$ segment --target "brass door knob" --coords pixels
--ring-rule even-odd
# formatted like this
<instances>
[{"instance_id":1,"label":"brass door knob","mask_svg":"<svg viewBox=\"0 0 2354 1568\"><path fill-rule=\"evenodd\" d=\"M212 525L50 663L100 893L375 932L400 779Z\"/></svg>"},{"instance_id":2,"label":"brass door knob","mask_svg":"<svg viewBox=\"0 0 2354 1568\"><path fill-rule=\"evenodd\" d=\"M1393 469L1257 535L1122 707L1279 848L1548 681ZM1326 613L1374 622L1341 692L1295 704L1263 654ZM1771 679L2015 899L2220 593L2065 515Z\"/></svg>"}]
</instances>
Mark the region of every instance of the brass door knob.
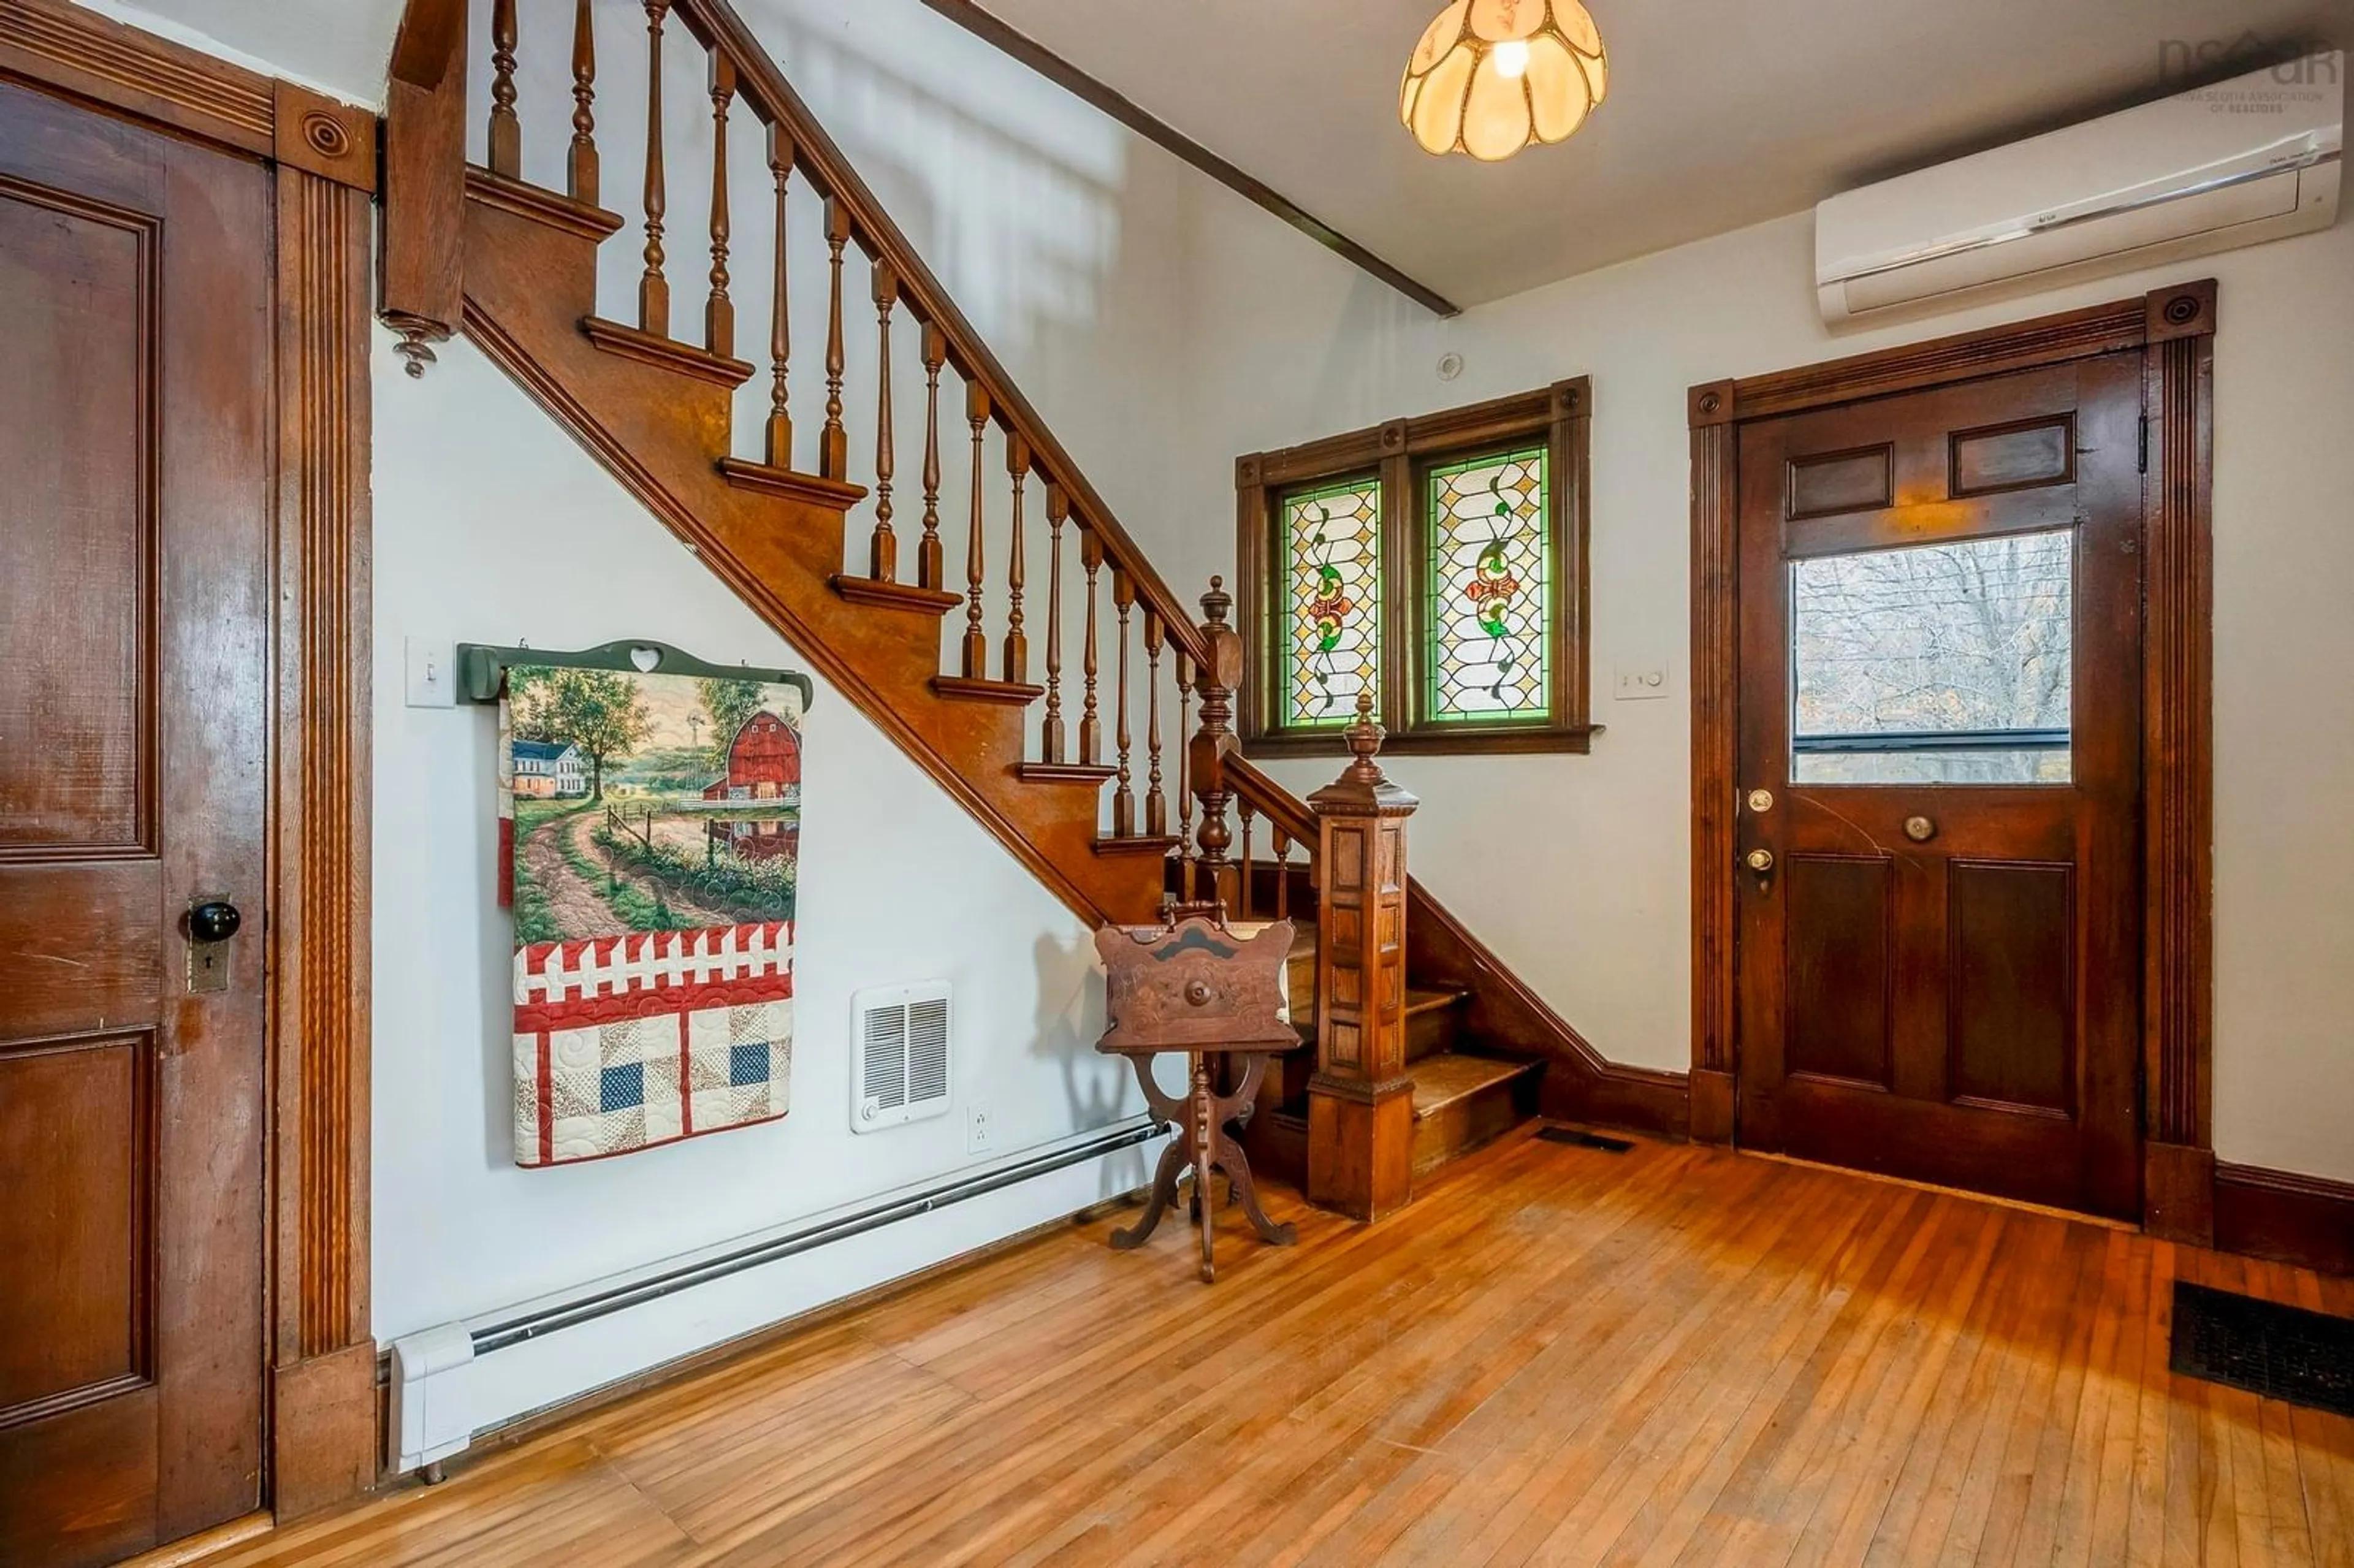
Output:
<instances>
[{"instance_id":1,"label":"brass door knob","mask_svg":"<svg viewBox=\"0 0 2354 1568\"><path fill-rule=\"evenodd\" d=\"M1775 863L1775 857L1770 850L1761 847L1749 852L1744 857L1744 863L1750 870L1762 874L1770 872Z\"/></svg>"},{"instance_id":2,"label":"brass door knob","mask_svg":"<svg viewBox=\"0 0 2354 1568\"><path fill-rule=\"evenodd\" d=\"M1936 830L1935 825L1930 818L1923 815L1914 815L1907 818L1903 826L1907 838L1915 842L1926 842L1935 835Z\"/></svg>"}]
</instances>

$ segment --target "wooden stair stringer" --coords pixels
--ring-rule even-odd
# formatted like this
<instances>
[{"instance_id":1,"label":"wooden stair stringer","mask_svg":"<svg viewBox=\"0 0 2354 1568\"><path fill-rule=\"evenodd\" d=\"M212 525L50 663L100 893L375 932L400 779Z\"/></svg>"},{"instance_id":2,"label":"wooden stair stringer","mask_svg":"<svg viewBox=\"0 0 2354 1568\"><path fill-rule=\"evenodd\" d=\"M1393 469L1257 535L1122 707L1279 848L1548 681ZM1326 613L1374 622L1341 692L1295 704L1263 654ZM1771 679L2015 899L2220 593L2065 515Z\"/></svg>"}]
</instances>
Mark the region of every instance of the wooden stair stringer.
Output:
<instances>
[{"instance_id":1,"label":"wooden stair stringer","mask_svg":"<svg viewBox=\"0 0 2354 1568\"><path fill-rule=\"evenodd\" d=\"M1024 785L1017 776L1028 718L1026 708L942 701L929 687L941 667L938 625L929 619L869 612L839 598L832 581L843 569L844 513L841 508L729 484L717 461L731 451L732 390L598 348L580 325L595 311L595 241L477 200L467 204L464 327L469 337L750 608L975 818L1061 901L1091 923L1148 919L1161 895L1160 862L1096 854L1100 800L1096 792Z\"/></svg>"}]
</instances>

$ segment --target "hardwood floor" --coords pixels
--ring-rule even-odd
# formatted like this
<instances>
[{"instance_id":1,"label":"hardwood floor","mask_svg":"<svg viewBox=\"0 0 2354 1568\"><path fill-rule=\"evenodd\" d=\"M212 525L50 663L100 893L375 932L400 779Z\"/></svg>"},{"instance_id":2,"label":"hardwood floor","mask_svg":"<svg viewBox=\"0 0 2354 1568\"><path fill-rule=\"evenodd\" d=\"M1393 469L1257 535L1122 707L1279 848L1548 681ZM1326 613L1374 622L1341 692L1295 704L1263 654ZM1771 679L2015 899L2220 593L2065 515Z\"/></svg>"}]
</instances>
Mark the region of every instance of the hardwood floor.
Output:
<instances>
[{"instance_id":1,"label":"hardwood floor","mask_svg":"<svg viewBox=\"0 0 2354 1568\"><path fill-rule=\"evenodd\" d=\"M1230 1212L1215 1287L1195 1284L1188 1232L1172 1225L1139 1254L1107 1249L1108 1220L1055 1235L483 1458L444 1483L277 1533L209 1560L209 1566L987 1563L1723 1563L2354 1564L2354 1423L2168 1374L2167 1318L2176 1277L2354 1315L2354 1282L2156 1243L2133 1233L1817 1169L1648 1142L1621 1157L1519 1135L1450 1167L1403 1216L1359 1229L1272 1192L1269 1207L1301 1224L1295 1251L1248 1242Z\"/></svg>"}]
</instances>

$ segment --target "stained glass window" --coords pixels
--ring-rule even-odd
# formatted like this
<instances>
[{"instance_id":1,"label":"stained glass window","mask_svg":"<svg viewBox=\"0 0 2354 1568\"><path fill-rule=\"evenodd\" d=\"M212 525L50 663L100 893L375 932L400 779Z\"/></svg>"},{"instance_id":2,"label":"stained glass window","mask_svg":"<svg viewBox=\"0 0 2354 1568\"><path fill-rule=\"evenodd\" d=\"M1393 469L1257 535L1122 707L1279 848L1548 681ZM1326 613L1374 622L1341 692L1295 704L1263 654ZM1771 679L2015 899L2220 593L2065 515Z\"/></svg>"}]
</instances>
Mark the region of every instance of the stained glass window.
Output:
<instances>
[{"instance_id":1,"label":"stained glass window","mask_svg":"<svg viewBox=\"0 0 2354 1568\"><path fill-rule=\"evenodd\" d=\"M1549 716L1548 632L1553 564L1547 520L1546 450L1542 446L1433 467L1427 474L1427 717L1437 723L1541 719Z\"/></svg>"},{"instance_id":2,"label":"stained glass window","mask_svg":"<svg viewBox=\"0 0 2354 1568\"><path fill-rule=\"evenodd\" d=\"M1381 485L1377 477L1364 476L1286 495L1281 502L1280 560L1284 588L1280 619L1282 723L1288 726L1341 726L1353 721L1359 692L1378 689L1381 588L1380 548Z\"/></svg>"}]
</instances>

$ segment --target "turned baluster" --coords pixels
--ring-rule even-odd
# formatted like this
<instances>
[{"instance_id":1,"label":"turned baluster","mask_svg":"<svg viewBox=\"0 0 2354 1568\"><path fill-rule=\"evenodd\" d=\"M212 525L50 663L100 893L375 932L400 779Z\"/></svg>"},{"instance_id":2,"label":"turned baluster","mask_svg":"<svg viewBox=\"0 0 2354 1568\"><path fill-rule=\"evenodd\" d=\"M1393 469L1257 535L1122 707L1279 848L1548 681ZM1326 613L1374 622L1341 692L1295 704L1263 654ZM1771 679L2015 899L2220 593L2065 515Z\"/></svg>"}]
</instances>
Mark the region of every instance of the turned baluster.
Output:
<instances>
[{"instance_id":1,"label":"turned baluster","mask_svg":"<svg viewBox=\"0 0 2354 1568\"><path fill-rule=\"evenodd\" d=\"M1253 835L1257 814L1247 800L1237 800L1236 810L1240 829L1240 853L1235 905L1240 916L1248 920L1255 906Z\"/></svg>"},{"instance_id":2,"label":"turned baluster","mask_svg":"<svg viewBox=\"0 0 2354 1568\"><path fill-rule=\"evenodd\" d=\"M1149 762L1148 787L1144 798L1145 834L1157 838L1167 836L1167 804L1163 790L1160 682L1164 630L1158 613L1148 605L1143 619L1143 638L1147 653L1148 673L1148 709L1147 745Z\"/></svg>"},{"instance_id":3,"label":"turned baluster","mask_svg":"<svg viewBox=\"0 0 2354 1568\"><path fill-rule=\"evenodd\" d=\"M1060 483L1049 482L1046 492L1046 509L1050 530L1050 552L1046 652L1046 698L1042 733L1041 757L1046 763L1059 764L1065 761L1066 736L1061 692L1062 637L1063 528L1068 514L1068 497Z\"/></svg>"},{"instance_id":4,"label":"turned baluster","mask_svg":"<svg viewBox=\"0 0 2354 1568\"><path fill-rule=\"evenodd\" d=\"M927 376L926 450L923 469L925 498L922 537L918 546L917 580L919 587L936 591L943 588L944 574L943 550L938 530L938 503L941 476L941 459L938 431L938 396L940 373L947 357L946 334L937 323L925 323L921 351Z\"/></svg>"},{"instance_id":5,"label":"turned baluster","mask_svg":"<svg viewBox=\"0 0 2354 1568\"><path fill-rule=\"evenodd\" d=\"M1114 567L1112 589L1117 619L1116 697L1115 741L1117 756L1117 781L1112 801L1114 837L1133 837L1136 831L1136 802L1131 789L1131 742L1129 705L1130 616L1135 597L1133 585L1125 569Z\"/></svg>"},{"instance_id":6,"label":"turned baluster","mask_svg":"<svg viewBox=\"0 0 2354 1568\"><path fill-rule=\"evenodd\" d=\"M991 407L988 391L977 379L967 383L967 416L971 430L971 471L967 574L968 589L967 625L962 642L960 667L965 679L987 679L989 643L982 628L983 615L982 594L986 566L985 556L982 439Z\"/></svg>"},{"instance_id":7,"label":"turned baluster","mask_svg":"<svg viewBox=\"0 0 2354 1568\"><path fill-rule=\"evenodd\" d=\"M515 0L493 0L491 27L493 71L491 88L493 103L489 123L488 164L493 173L514 180L520 177L520 122L514 111L517 27Z\"/></svg>"},{"instance_id":8,"label":"turned baluster","mask_svg":"<svg viewBox=\"0 0 2354 1568\"><path fill-rule=\"evenodd\" d=\"M713 177L709 221L711 263L705 316L705 346L711 354L726 356L733 354L734 309L729 291L728 260L730 221L727 177L727 125L729 110L737 86L736 67L725 50L716 50L710 55L708 84L713 111Z\"/></svg>"},{"instance_id":9,"label":"turned baluster","mask_svg":"<svg viewBox=\"0 0 2354 1568\"><path fill-rule=\"evenodd\" d=\"M1231 795L1225 781L1225 758L1234 743L1231 726L1233 695L1241 679L1242 648L1240 638L1226 621L1233 599L1223 588L1223 578L1214 576L1202 601L1206 618L1199 631L1206 656L1197 669L1196 686L1201 704L1201 724L1189 741L1190 787L1202 810L1197 835L1201 860L1212 897L1217 896L1232 836L1225 819Z\"/></svg>"},{"instance_id":10,"label":"turned baluster","mask_svg":"<svg viewBox=\"0 0 2354 1568\"><path fill-rule=\"evenodd\" d=\"M1176 790L1180 811L1178 834L1182 900L1190 904L1195 900L1195 868L1196 850L1193 827L1193 800L1190 787L1191 752L1185 738L1191 735L1191 714L1196 671L1191 655L1181 645L1174 652L1173 669L1179 695L1180 712L1177 733L1182 740L1177 752Z\"/></svg>"},{"instance_id":11,"label":"turned baluster","mask_svg":"<svg viewBox=\"0 0 2354 1568\"><path fill-rule=\"evenodd\" d=\"M879 359L877 430L875 473L876 522L872 538L870 576L876 581L896 582L896 535L892 528L892 482L896 461L892 408L890 334L892 311L897 298L898 281L895 272L886 265L877 261L873 270L873 299L878 313Z\"/></svg>"},{"instance_id":12,"label":"turned baluster","mask_svg":"<svg viewBox=\"0 0 2354 1568\"><path fill-rule=\"evenodd\" d=\"M591 0L577 0L572 62L574 109L571 121L573 131L567 163L567 193L574 200L593 206L598 202L599 191L599 159L594 142L594 98L595 56Z\"/></svg>"},{"instance_id":13,"label":"turned baluster","mask_svg":"<svg viewBox=\"0 0 2354 1568\"><path fill-rule=\"evenodd\" d=\"M1078 744L1078 763L1089 767L1099 765L1100 726L1098 713L1098 651L1097 577L1105 556L1099 536L1091 529L1083 528L1081 535L1081 556L1086 580L1086 596L1083 646L1084 696Z\"/></svg>"},{"instance_id":14,"label":"turned baluster","mask_svg":"<svg viewBox=\"0 0 2354 1568\"><path fill-rule=\"evenodd\" d=\"M853 233L850 209L839 197L828 196L826 206L826 239L830 255L830 290L825 367L828 388L825 420L821 439L820 474L827 479L844 480L847 475L847 441L843 421L843 382L845 361L843 307L843 250Z\"/></svg>"},{"instance_id":15,"label":"turned baluster","mask_svg":"<svg viewBox=\"0 0 2354 1568\"><path fill-rule=\"evenodd\" d=\"M643 250L644 268L639 289L639 324L643 331L663 335L668 334L670 301L663 243L666 193L663 168L662 47L664 18L670 0L643 0L648 24L649 87L647 143L643 192L646 241Z\"/></svg>"},{"instance_id":16,"label":"turned baluster","mask_svg":"<svg viewBox=\"0 0 2354 1568\"><path fill-rule=\"evenodd\" d=\"M1275 858L1275 871L1276 876L1274 917L1278 920L1288 918L1288 856L1292 842L1284 830L1270 818L1271 852Z\"/></svg>"},{"instance_id":17,"label":"turned baluster","mask_svg":"<svg viewBox=\"0 0 2354 1568\"><path fill-rule=\"evenodd\" d=\"M790 344L787 279L787 191L797 151L790 135L779 125L769 127L766 150L775 189L775 249L770 348L772 366L771 408L766 425L766 462L774 468L791 467L792 429L789 412L788 369Z\"/></svg>"},{"instance_id":18,"label":"turned baluster","mask_svg":"<svg viewBox=\"0 0 2354 1568\"><path fill-rule=\"evenodd\" d=\"M1008 629L1003 644L1003 679L1010 683L1027 683L1027 643L1024 623L1023 602L1025 572L1024 483L1033 461L1028 440L1017 431L1009 430L1005 442L1007 468L1012 488L1012 514L1009 567Z\"/></svg>"}]
</instances>

